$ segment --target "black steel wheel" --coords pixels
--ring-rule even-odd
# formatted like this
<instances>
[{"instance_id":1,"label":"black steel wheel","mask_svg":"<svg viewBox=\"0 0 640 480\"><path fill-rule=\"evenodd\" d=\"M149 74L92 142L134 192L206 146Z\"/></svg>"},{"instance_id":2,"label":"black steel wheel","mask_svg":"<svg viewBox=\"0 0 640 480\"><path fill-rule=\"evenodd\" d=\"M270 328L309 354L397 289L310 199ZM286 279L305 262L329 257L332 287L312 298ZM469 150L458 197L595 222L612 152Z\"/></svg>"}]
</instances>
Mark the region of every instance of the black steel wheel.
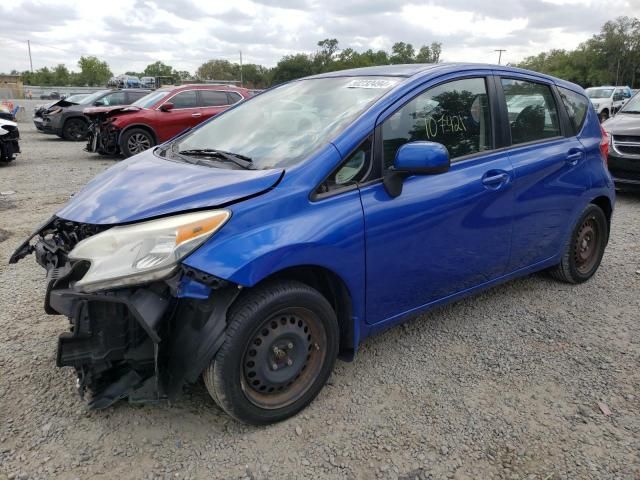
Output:
<instances>
[{"instance_id":1,"label":"black steel wheel","mask_svg":"<svg viewBox=\"0 0 640 480\"><path fill-rule=\"evenodd\" d=\"M85 140L88 133L88 127L87 122L82 119L76 118L71 118L65 122L63 128L62 132L62 136L65 140L74 141L80 141Z\"/></svg>"},{"instance_id":2,"label":"black steel wheel","mask_svg":"<svg viewBox=\"0 0 640 480\"><path fill-rule=\"evenodd\" d=\"M146 130L138 128L134 128L126 131L122 136L120 144L120 150L126 158L137 154L149 149L155 145L155 141L152 134Z\"/></svg>"},{"instance_id":3,"label":"black steel wheel","mask_svg":"<svg viewBox=\"0 0 640 480\"><path fill-rule=\"evenodd\" d=\"M559 280L570 283L581 283L592 277L600 265L608 240L608 222L602 210L598 206L590 204L582 213L574 228L571 236L565 247L561 262L550 271L553 277Z\"/></svg>"},{"instance_id":4,"label":"black steel wheel","mask_svg":"<svg viewBox=\"0 0 640 480\"><path fill-rule=\"evenodd\" d=\"M302 409L312 401L322 388L331 372L338 352L339 334L336 316L331 306L319 292L304 284L292 281L268 283L248 292L238 300L229 313L228 324L225 342L203 375L207 388L218 405L235 418L243 422L253 424L268 424L288 418Z\"/></svg>"}]
</instances>

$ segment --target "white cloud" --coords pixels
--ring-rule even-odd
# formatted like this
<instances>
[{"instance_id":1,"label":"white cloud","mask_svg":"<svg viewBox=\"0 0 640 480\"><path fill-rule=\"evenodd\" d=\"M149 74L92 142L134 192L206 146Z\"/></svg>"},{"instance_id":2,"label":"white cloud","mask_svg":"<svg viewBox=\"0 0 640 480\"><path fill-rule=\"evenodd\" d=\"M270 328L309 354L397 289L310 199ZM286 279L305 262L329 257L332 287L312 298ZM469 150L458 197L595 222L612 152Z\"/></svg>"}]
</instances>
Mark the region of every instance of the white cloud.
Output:
<instances>
[{"instance_id":1,"label":"white cloud","mask_svg":"<svg viewBox=\"0 0 640 480\"><path fill-rule=\"evenodd\" d=\"M638 0L583 1L575 0L513 0L509 2L462 0L431 0L427 2L386 0L236 0L228 5L217 2L193 2L189 0L111 0L105 8L96 8L96 3L79 0L14 0L0 4L0 71L29 69L26 40L31 39L34 68L62 63L73 70L80 55L96 55L106 60L115 73L142 69L154 60L161 60L181 70L194 71L202 63L214 57L237 61L241 49L244 61L272 66L285 54L316 51L316 41L326 38L339 38L341 48L372 49L389 49L397 41L410 42L416 47L436 41L443 42L443 59L453 61L496 62L495 48L508 49L502 59L512 62L550 48L573 48L596 32L605 21L617 16L637 14Z\"/></svg>"}]
</instances>

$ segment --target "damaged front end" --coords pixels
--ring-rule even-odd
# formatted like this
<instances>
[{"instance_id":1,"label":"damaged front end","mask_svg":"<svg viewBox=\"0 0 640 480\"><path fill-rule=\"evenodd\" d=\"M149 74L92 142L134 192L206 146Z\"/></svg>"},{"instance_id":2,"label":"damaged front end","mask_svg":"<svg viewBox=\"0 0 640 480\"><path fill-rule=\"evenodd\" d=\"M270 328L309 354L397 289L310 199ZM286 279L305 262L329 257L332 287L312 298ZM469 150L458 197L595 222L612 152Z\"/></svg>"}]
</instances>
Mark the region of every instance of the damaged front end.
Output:
<instances>
[{"instance_id":1,"label":"damaged front end","mask_svg":"<svg viewBox=\"0 0 640 480\"><path fill-rule=\"evenodd\" d=\"M20 153L19 141L20 137L18 128L16 123L12 121L6 120L0 118L0 162L8 163L14 160L16 154Z\"/></svg>"},{"instance_id":2,"label":"damaged front end","mask_svg":"<svg viewBox=\"0 0 640 480\"><path fill-rule=\"evenodd\" d=\"M93 152L105 155L117 155L119 152L119 140L121 129L113 123L114 115L124 112L131 112L138 111L139 107L129 106L114 106L110 107L103 107L87 108L82 112L89 120L87 143L84 151Z\"/></svg>"},{"instance_id":3,"label":"damaged front end","mask_svg":"<svg viewBox=\"0 0 640 480\"><path fill-rule=\"evenodd\" d=\"M93 258L79 258L75 253L83 254L89 248L113 248L113 243L120 242L125 250L137 249L147 266L153 260L159 264L157 251L151 257L143 251L149 248L149 241L141 236L137 242L120 241L133 226L111 226L83 224L53 217L20 246L11 258L9 263L15 263L31 253L35 253L36 261L47 270L47 285L45 307L46 313L67 315L71 328L58 339L57 362L58 367L73 367L77 375L80 394L90 393L89 404L91 408L104 408L125 397L134 403L174 398L180 394L185 383L195 382L211 360L224 340L227 310L240 291L237 286L212 276L184 266L177 261L161 275L156 272L134 280L129 277L110 281L111 285L106 285L105 275L97 271L106 257L102 251ZM202 221L191 215L197 221L188 224L186 234L196 229L194 238L198 237ZM162 220L146 222L133 227L148 229ZM116 249L112 252L119 256L126 255ZM185 236L185 231L178 229L177 235ZM101 283L89 283L99 277ZM108 267L113 275L113 262Z\"/></svg>"}]
</instances>

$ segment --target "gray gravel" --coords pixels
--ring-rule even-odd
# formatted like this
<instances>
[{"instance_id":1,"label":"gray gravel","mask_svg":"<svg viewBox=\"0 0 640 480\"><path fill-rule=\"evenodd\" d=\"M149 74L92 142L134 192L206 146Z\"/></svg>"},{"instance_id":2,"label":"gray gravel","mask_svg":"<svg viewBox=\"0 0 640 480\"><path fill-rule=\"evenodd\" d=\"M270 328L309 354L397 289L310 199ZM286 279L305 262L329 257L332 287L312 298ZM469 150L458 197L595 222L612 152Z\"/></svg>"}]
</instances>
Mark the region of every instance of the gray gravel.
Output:
<instances>
[{"instance_id":1,"label":"gray gravel","mask_svg":"<svg viewBox=\"0 0 640 480\"><path fill-rule=\"evenodd\" d=\"M437 310L365 342L354 364L339 363L328 385L310 407L292 420L261 429L237 424L216 408L201 383L190 388L180 403L134 406L123 402L105 411L88 411L75 392L73 372L55 368L56 337L67 328L67 319L43 313L44 273L31 258L11 267L5 262L16 246L86 181L117 161L83 153L82 145L39 134L27 123L21 125L23 153L13 165L0 168L0 191L16 191L0 200L0 480L36 478L110 478L393 479L640 479L640 196L619 195L610 244L598 274L587 284L574 286L557 283L540 274L506 284L476 297ZM597 402L607 405L613 414L605 417Z\"/></svg>"}]
</instances>

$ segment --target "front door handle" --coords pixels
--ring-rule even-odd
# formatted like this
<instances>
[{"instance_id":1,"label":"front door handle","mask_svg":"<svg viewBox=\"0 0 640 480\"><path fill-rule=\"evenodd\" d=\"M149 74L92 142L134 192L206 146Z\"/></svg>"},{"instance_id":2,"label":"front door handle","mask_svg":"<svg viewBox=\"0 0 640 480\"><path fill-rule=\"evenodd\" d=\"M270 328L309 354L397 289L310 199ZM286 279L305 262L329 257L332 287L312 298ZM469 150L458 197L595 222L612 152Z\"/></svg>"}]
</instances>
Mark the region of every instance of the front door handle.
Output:
<instances>
[{"instance_id":1,"label":"front door handle","mask_svg":"<svg viewBox=\"0 0 640 480\"><path fill-rule=\"evenodd\" d=\"M194 113L190 116L195 117L201 117L202 114L200 113Z\"/></svg>"},{"instance_id":2,"label":"front door handle","mask_svg":"<svg viewBox=\"0 0 640 480\"><path fill-rule=\"evenodd\" d=\"M583 155L584 155L582 151L574 151L570 153L569 153L566 158L567 163L572 166L576 165L583 157Z\"/></svg>"},{"instance_id":3,"label":"front door handle","mask_svg":"<svg viewBox=\"0 0 640 480\"><path fill-rule=\"evenodd\" d=\"M485 174L482 178L482 182L484 186L490 189L498 189L505 185L509 182L511 177L509 173L504 171L496 170L498 171L490 171Z\"/></svg>"}]
</instances>

